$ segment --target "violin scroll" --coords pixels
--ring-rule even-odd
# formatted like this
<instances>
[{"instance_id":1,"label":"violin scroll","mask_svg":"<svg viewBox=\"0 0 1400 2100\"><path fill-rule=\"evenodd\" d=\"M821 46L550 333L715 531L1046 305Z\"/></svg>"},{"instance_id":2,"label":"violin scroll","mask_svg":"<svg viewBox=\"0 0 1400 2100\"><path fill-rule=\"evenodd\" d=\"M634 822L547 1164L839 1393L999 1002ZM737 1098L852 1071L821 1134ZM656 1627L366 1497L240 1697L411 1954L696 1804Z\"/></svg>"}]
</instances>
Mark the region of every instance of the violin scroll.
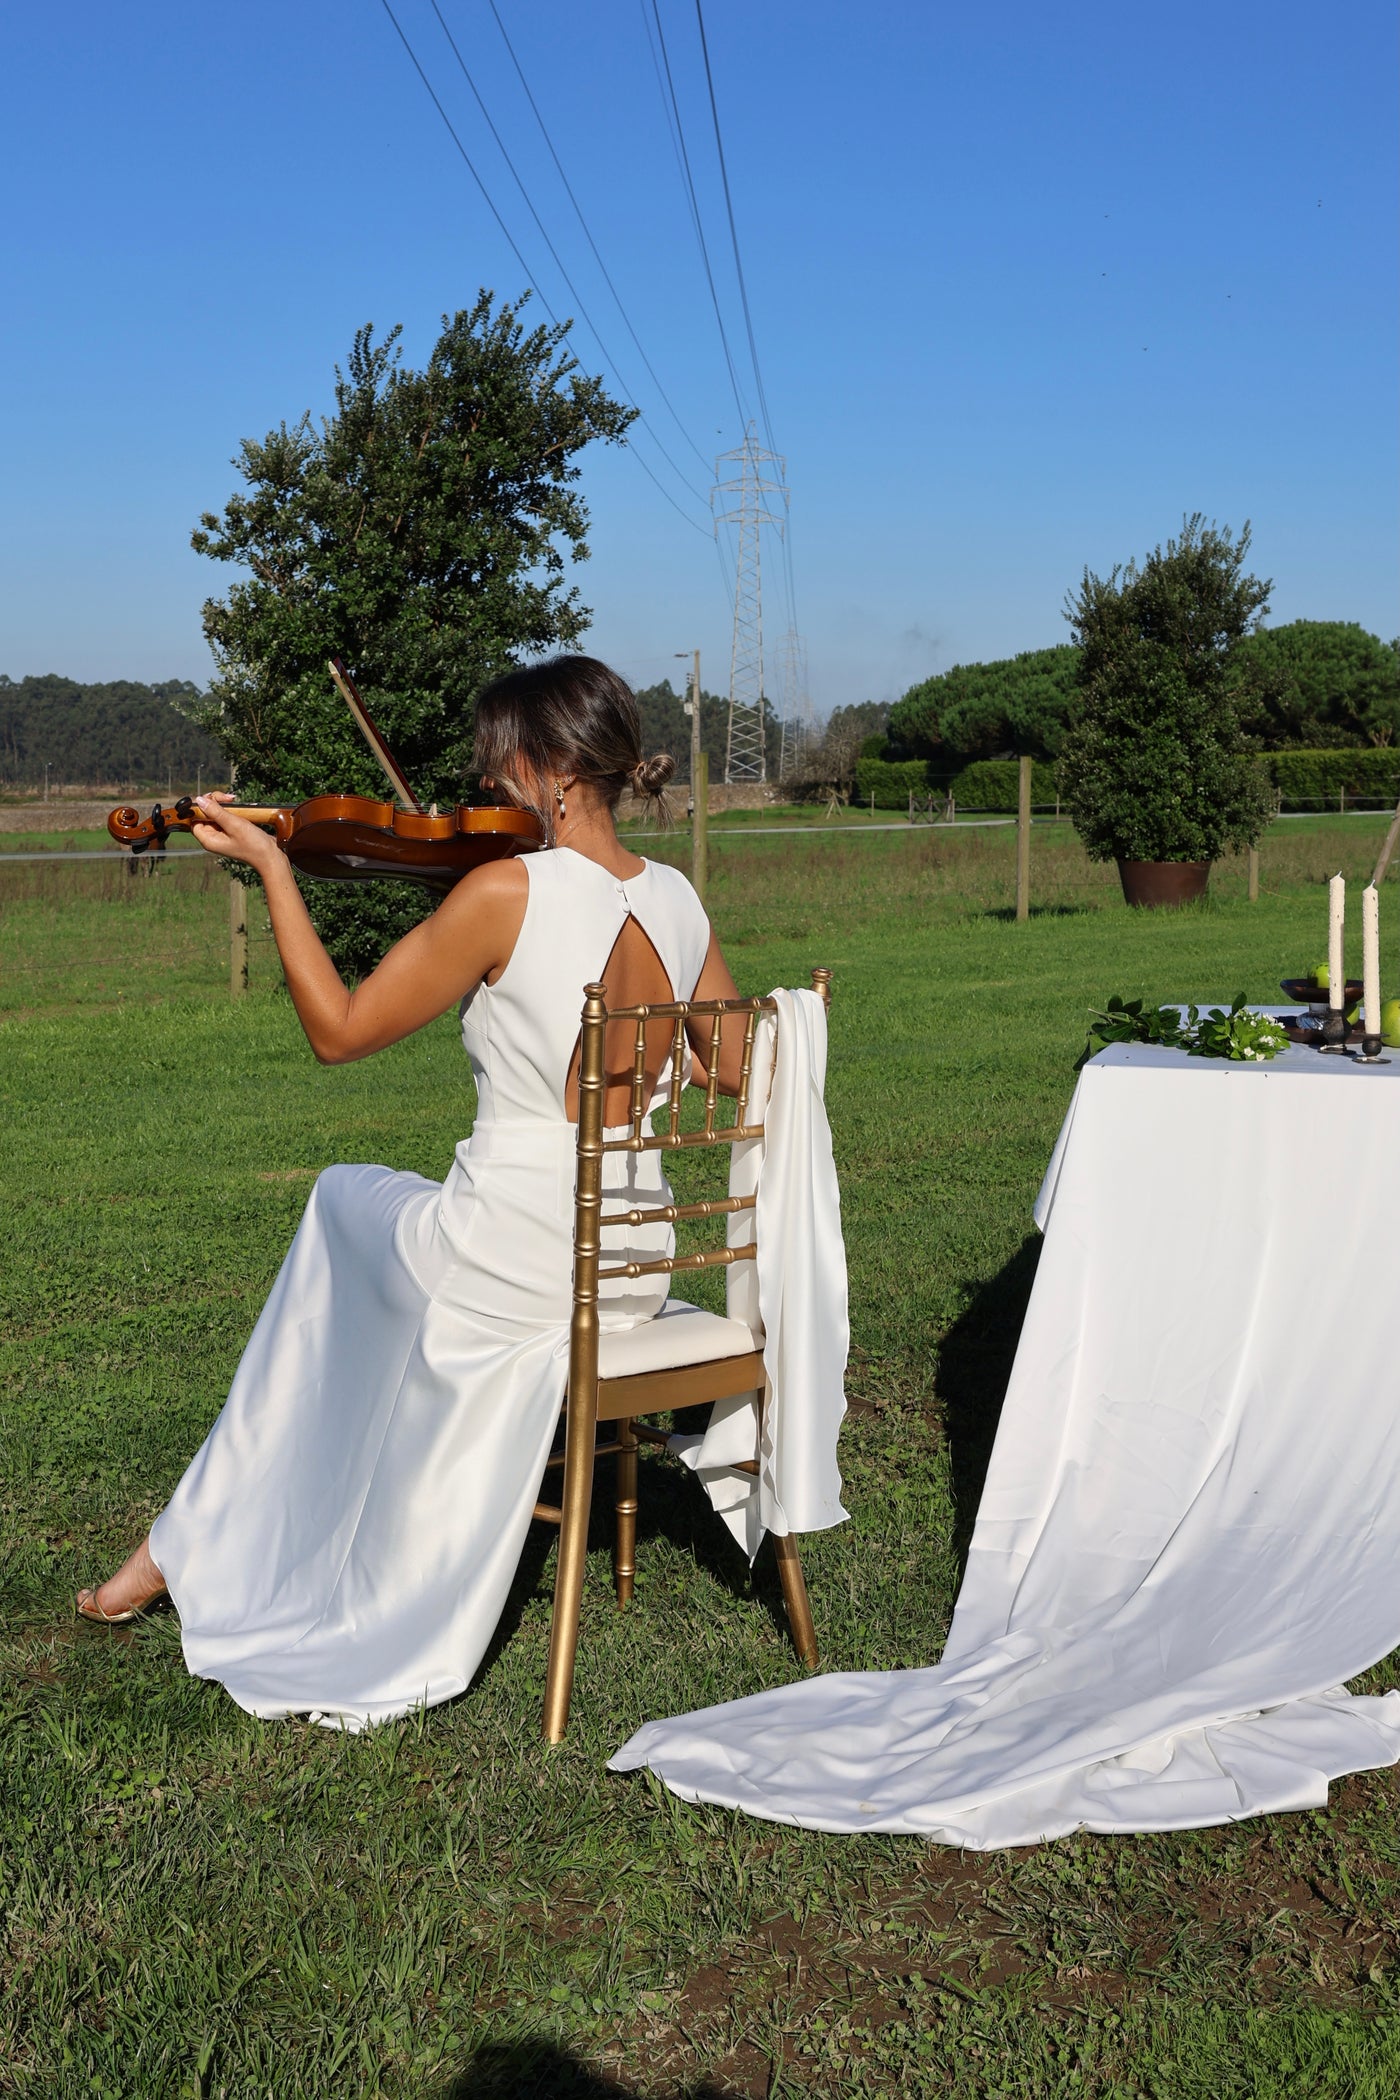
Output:
<instances>
[{"instance_id":1,"label":"violin scroll","mask_svg":"<svg viewBox=\"0 0 1400 2100\"><path fill-rule=\"evenodd\" d=\"M164 851L167 836L179 831L192 831L195 825L206 820L192 797L185 795L170 805L156 804L147 818L136 808L126 804L111 811L106 825L112 838L136 854L149 850ZM247 820L274 830L281 844L289 834L291 810L235 805L230 805Z\"/></svg>"}]
</instances>

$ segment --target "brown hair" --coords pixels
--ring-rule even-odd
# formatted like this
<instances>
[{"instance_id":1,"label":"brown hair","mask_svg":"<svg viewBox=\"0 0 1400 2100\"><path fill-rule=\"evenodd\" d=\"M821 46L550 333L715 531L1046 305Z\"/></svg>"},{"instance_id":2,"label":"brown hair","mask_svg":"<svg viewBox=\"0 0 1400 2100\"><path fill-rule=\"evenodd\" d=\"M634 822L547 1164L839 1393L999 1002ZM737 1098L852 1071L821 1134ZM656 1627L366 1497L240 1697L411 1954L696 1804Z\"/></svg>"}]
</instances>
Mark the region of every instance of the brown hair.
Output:
<instances>
[{"instance_id":1,"label":"brown hair","mask_svg":"<svg viewBox=\"0 0 1400 2100\"><path fill-rule=\"evenodd\" d=\"M669 754L643 757L637 702L626 682L599 660L584 655L563 655L508 673L485 687L476 700L474 765L484 774L497 777L523 797L526 784L514 774L521 760L538 781L562 770L600 788L611 811L627 787L665 813L663 792L676 767ZM552 811L535 809L552 837Z\"/></svg>"}]
</instances>

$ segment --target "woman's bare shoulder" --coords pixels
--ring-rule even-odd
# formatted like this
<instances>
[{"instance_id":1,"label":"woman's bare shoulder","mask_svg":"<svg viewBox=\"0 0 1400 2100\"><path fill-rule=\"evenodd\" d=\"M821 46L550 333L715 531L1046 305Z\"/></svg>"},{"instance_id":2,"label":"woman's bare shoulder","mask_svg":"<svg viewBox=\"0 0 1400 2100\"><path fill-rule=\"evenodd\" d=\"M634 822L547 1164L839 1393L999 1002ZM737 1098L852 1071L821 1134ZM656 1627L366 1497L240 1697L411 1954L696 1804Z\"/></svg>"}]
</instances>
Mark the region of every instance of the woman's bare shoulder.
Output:
<instances>
[{"instance_id":1,"label":"woman's bare shoulder","mask_svg":"<svg viewBox=\"0 0 1400 2100\"><path fill-rule=\"evenodd\" d=\"M455 948L464 938L480 959L483 975L501 966L512 951L523 924L529 898L529 876L521 858L513 856L477 867L455 884L429 922L438 936L449 940Z\"/></svg>"},{"instance_id":2,"label":"woman's bare shoulder","mask_svg":"<svg viewBox=\"0 0 1400 2100\"><path fill-rule=\"evenodd\" d=\"M529 874L522 856L513 855L502 859L484 863L457 882L444 901L441 910L466 911L477 913L499 910L508 913L521 911L528 896Z\"/></svg>"}]
</instances>

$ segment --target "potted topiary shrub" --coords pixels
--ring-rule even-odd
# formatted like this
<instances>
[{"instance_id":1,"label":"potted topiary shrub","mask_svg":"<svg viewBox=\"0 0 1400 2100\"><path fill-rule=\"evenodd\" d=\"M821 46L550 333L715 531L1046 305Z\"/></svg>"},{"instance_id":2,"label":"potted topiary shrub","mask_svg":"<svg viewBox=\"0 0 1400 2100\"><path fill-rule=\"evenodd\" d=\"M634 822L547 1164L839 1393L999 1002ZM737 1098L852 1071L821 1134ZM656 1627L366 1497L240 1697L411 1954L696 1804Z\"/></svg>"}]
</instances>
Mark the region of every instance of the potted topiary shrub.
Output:
<instances>
[{"instance_id":1,"label":"potted topiary shrub","mask_svg":"<svg viewBox=\"0 0 1400 2100\"><path fill-rule=\"evenodd\" d=\"M1205 895L1211 864L1224 850L1255 846L1274 811L1267 772L1242 732L1231 672L1232 652L1266 610L1271 586L1243 572L1251 537L1248 524L1237 539L1197 514L1184 520L1181 536L1136 564L1099 578L1086 569L1080 591L1065 608L1080 648L1078 708L1062 744L1058 775L1063 801L1092 859L1117 861L1125 899L1131 905L1178 905Z\"/></svg>"}]
</instances>

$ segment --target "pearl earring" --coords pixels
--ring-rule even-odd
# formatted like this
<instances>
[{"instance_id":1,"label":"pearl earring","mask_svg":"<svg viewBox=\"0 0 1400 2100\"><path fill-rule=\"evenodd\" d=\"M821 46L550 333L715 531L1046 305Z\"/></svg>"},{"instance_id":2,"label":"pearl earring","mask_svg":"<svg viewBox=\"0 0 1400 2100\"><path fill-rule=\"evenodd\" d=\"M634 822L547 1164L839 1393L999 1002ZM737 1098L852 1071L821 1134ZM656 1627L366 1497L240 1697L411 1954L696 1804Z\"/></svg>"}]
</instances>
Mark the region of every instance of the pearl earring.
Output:
<instances>
[{"instance_id":1,"label":"pearl earring","mask_svg":"<svg viewBox=\"0 0 1400 2100\"><path fill-rule=\"evenodd\" d=\"M565 797L561 784L557 782L554 785L554 791L558 812L558 817L561 822L565 819L566 813Z\"/></svg>"}]
</instances>

